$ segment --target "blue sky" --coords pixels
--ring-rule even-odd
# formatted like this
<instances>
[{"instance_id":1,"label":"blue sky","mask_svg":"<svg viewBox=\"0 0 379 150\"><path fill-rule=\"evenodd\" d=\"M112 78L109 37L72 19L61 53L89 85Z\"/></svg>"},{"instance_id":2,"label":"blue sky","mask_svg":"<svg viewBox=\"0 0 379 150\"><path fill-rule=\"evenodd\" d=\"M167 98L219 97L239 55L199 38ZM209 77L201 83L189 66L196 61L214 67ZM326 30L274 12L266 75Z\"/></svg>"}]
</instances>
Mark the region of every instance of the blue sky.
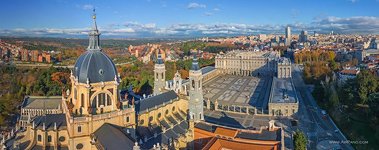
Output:
<instances>
[{"instance_id":1,"label":"blue sky","mask_svg":"<svg viewBox=\"0 0 379 150\"><path fill-rule=\"evenodd\" d=\"M311 31L326 32L332 31L343 33L379 33L379 0L206 0L135 0L14 0L2 0L0 8L0 35L20 35L41 36L58 35L73 36L86 34L91 24L92 9L96 8L99 28L105 36L139 37L150 36L203 36L214 35L272 33L282 33L284 26L290 25L295 32L303 29Z\"/></svg>"}]
</instances>

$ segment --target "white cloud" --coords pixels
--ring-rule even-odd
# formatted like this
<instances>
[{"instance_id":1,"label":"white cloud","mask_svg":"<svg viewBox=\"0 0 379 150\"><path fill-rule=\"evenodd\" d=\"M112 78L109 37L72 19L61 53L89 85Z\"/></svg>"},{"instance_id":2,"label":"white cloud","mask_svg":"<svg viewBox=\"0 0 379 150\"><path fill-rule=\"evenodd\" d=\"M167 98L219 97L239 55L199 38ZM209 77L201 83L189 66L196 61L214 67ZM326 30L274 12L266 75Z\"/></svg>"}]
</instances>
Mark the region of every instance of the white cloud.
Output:
<instances>
[{"instance_id":1,"label":"white cloud","mask_svg":"<svg viewBox=\"0 0 379 150\"><path fill-rule=\"evenodd\" d=\"M86 10L90 10L94 9L94 6L90 4L87 4L83 5L82 9Z\"/></svg>"},{"instance_id":2,"label":"white cloud","mask_svg":"<svg viewBox=\"0 0 379 150\"><path fill-rule=\"evenodd\" d=\"M164 27L159 27L154 23L150 23L126 22L122 24L111 24L107 26L101 27L99 29L103 35L107 36L108 35L129 36L138 37L171 36L187 36L210 35L238 35L247 34L270 33L284 32L284 29L287 24L272 25L268 24L244 24L228 23L206 24L174 24ZM316 19L310 23L301 23L289 24L294 32L298 32L303 29L310 32L315 31L327 33L331 31L338 33L348 33L371 34L379 34L379 17L359 16L344 18L331 16L327 17L321 17ZM55 28L29 29L20 28L12 29L4 29L0 30L0 35L9 36L7 35L26 36L48 36L83 35L87 35L90 29L89 27L87 28L59 29Z\"/></svg>"},{"instance_id":3,"label":"white cloud","mask_svg":"<svg viewBox=\"0 0 379 150\"><path fill-rule=\"evenodd\" d=\"M205 4L193 3L189 3L187 6L188 9L204 8L206 8L206 5Z\"/></svg>"},{"instance_id":4,"label":"white cloud","mask_svg":"<svg viewBox=\"0 0 379 150\"><path fill-rule=\"evenodd\" d=\"M220 9L218 8L214 8L213 11L220 11Z\"/></svg>"}]
</instances>

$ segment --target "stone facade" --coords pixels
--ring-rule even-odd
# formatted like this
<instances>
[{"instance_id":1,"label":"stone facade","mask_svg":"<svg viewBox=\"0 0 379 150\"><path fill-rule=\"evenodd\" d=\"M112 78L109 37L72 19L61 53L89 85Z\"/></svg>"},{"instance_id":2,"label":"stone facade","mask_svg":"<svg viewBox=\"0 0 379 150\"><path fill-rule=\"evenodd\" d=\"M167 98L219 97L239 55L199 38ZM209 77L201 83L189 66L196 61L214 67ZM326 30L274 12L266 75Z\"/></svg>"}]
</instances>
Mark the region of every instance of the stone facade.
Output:
<instances>
[{"instance_id":1,"label":"stone facade","mask_svg":"<svg viewBox=\"0 0 379 150\"><path fill-rule=\"evenodd\" d=\"M280 55L276 52L258 51L259 52L253 51L245 51L236 50L223 54L218 54L216 57L215 61L215 65L216 69L220 70L221 73L237 75L245 76L258 75L264 75L271 74L276 71L276 63L275 58L276 60L279 56Z\"/></svg>"}]
</instances>

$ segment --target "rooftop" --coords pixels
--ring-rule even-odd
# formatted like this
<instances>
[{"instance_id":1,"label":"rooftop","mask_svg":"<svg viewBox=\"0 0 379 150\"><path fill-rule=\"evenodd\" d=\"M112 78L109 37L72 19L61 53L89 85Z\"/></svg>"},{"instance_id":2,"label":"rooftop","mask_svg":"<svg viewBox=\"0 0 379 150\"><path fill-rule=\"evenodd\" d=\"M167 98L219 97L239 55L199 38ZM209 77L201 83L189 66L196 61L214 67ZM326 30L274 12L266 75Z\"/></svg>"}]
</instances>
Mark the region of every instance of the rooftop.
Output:
<instances>
[{"instance_id":1,"label":"rooftop","mask_svg":"<svg viewBox=\"0 0 379 150\"><path fill-rule=\"evenodd\" d=\"M201 69L202 75L204 75L215 70L215 67L213 66L207 66L202 68Z\"/></svg>"},{"instance_id":2,"label":"rooftop","mask_svg":"<svg viewBox=\"0 0 379 150\"><path fill-rule=\"evenodd\" d=\"M59 109L60 106L62 101L62 97L60 96L52 96L48 97L44 96L28 96L27 98L26 96L22 105L22 108L25 109Z\"/></svg>"},{"instance_id":3,"label":"rooftop","mask_svg":"<svg viewBox=\"0 0 379 150\"><path fill-rule=\"evenodd\" d=\"M260 128L256 130L253 130L239 129L223 126L216 124L205 122L198 122L200 123L196 123L195 128L211 132L222 137L223 136L227 136L227 137L244 139L253 140L277 141L281 141L281 129L279 128L272 131L270 131L266 128Z\"/></svg>"},{"instance_id":4,"label":"rooftop","mask_svg":"<svg viewBox=\"0 0 379 150\"><path fill-rule=\"evenodd\" d=\"M66 129L66 124L67 126L65 114L47 114L44 116L38 116L34 119L35 127L35 128L40 129L44 128L43 127L43 124L45 124L45 129L48 130L53 130L56 123L56 126L59 131L60 130Z\"/></svg>"},{"instance_id":5,"label":"rooftop","mask_svg":"<svg viewBox=\"0 0 379 150\"><path fill-rule=\"evenodd\" d=\"M155 109L153 108L158 107L160 106L165 104L163 103L170 103L172 99L173 101L178 99L178 95L173 91L171 91L173 90L162 93L158 95L153 96L143 99L140 100L136 102L137 108L136 106L136 111L139 113L143 113L149 110L150 109Z\"/></svg>"},{"instance_id":6,"label":"rooftop","mask_svg":"<svg viewBox=\"0 0 379 150\"><path fill-rule=\"evenodd\" d=\"M297 98L294 86L291 78L278 78L274 77L272 83L272 85L270 103L295 103L297 102Z\"/></svg>"},{"instance_id":7,"label":"rooftop","mask_svg":"<svg viewBox=\"0 0 379 150\"><path fill-rule=\"evenodd\" d=\"M274 58L278 57L277 53L274 51L254 51L238 50L232 50L234 51L229 51L225 54L218 54L217 56L218 58L233 57L238 57L242 58L247 57L255 57L270 58Z\"/></svg>"},{"instance_id":8,"label":"rooftop","mask_svg":"<svg viewBox=\"0 0 379 150\"><path fill-rule=\"evenodd\" d=\"M134 143L135 141L130 136L125 133L121 127L106 123L107 124L104 124L98 129L94 132L94 134L96 137L96 139L102 147L106 147L106 149L119 150L129 149L133 149Z\"/></svg>"}]
</instances>

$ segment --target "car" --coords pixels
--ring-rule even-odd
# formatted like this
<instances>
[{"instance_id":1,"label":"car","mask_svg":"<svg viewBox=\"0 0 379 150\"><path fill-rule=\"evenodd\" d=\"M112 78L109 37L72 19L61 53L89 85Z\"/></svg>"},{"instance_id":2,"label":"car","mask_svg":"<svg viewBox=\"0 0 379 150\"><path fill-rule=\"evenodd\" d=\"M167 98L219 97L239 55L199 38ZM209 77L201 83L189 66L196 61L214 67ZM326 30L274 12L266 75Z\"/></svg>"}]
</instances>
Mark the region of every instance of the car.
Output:
<instances>
[{"instance_id":1,"label":"car","mask_svg":"<svg viewBox=\"0 0 379 150\"><path fill-rule=\"evenodd\" d=\"M321 110L321 114L325 116L326 115L327 115L326 111L325 110Z\"/></svg>"},{"instance_id":2,"label":"car","mask_svg":"<svg viewBox=\"0 0 379 150\"><path fill-rule=\"evenodd\" d=\"M336 133L338 133L340 131L337 129L333 131Z\"/></svg>"}]
</instances>

